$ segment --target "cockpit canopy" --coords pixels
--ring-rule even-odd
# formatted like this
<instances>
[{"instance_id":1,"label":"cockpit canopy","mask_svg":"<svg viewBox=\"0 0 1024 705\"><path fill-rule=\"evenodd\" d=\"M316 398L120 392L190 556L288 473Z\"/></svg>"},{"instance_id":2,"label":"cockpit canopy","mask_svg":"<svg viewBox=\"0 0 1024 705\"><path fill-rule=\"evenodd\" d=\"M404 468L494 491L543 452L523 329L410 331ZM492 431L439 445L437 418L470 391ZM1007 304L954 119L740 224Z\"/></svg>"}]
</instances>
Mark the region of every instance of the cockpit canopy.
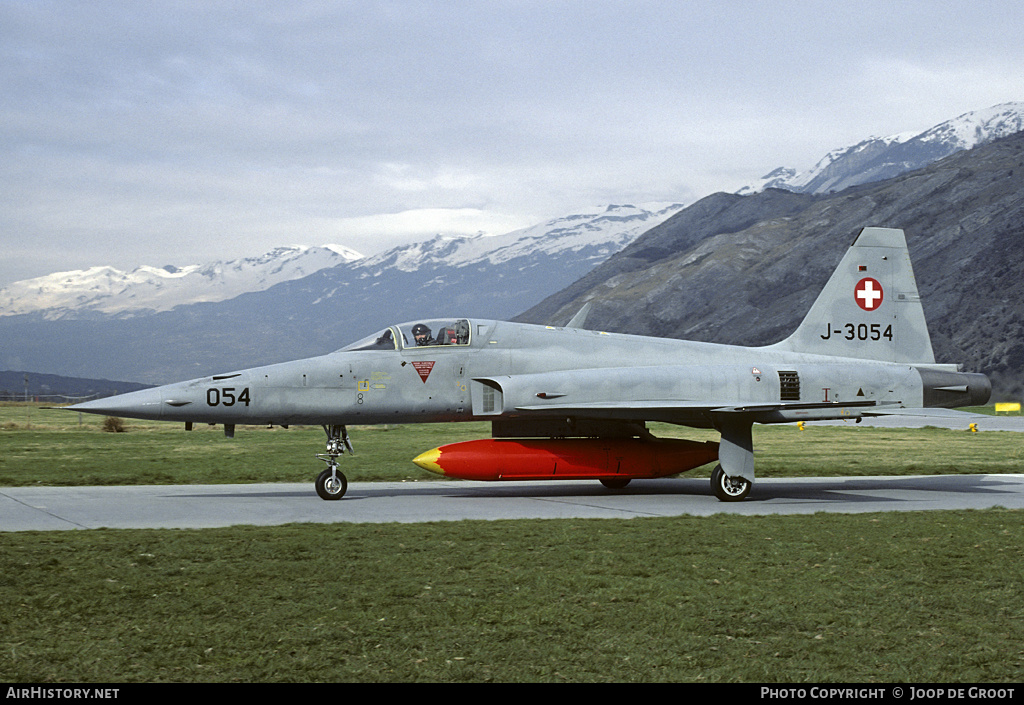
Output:
<instances>
[{"instance_id":1,"label":"cockpit canopy","mask_svg":"<svg viewBox=\"0 0 1024 705\"><path fill-rule=\"evenodd\" d=\"M470 345L471 327L467 319L437 319L410 322L387 328L380 332L369 336L344 347L340 351L386 350L398 350L397 340L400 335L402 349L437 346L466 346Z\"/></svg>"}]
</instances>

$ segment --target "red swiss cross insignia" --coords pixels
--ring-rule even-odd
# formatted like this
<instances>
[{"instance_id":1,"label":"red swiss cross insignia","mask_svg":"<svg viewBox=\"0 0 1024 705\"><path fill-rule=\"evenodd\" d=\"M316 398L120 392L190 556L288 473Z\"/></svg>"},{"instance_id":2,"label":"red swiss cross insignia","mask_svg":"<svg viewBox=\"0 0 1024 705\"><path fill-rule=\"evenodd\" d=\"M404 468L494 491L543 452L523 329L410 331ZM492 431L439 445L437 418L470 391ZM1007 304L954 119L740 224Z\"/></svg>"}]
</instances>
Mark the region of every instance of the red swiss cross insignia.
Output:
<instances>
[{"instance_id":1,"label":"red swiss cross insignia","mask_svg":"<svg viewBox=\"0 0 1024 705\"><path fill-rule=\"evenodd\" d=\"M854 298L858 306L866 311L873 311L877 309L882 302L884 294L881 284L873 278L868 277L860 280L855 287L854 294Z\"/></svg>"}]
</instances>

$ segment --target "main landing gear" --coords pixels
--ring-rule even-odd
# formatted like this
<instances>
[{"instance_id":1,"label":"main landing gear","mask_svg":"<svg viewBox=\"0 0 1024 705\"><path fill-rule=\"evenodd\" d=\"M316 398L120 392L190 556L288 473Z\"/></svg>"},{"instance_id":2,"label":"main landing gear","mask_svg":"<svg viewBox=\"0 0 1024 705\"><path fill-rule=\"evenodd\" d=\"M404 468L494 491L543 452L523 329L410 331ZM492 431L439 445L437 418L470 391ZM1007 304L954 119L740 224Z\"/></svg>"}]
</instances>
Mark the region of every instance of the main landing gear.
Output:
<instances>
[{"instance_id":1,"label":"main landing gear","mask_svg":"<svg viewBox=\"0 0 1024 705\"><path fill-rule=\"evenodd\" d=\"M755 474L754 469L752 434L753 416L740 413L724 412L714 415L715 425L721 433L718 454L719 463L712 472L711 483L714 494L721 502L734 502L744 500L750 493Z\"/></svg>"},{"instance_id":2,"label":"main landing gear","mask_svg":"<svg viewBox=\"0 0 1024 705\"><path fill-rule=\"evenodd\" d=\"M730 478L722 469L721 465L716 465L711 477L711 482L712 488L716 496L720 501L727 502L742 501L750 494L752 483L746 479L738 477L734 478Z\"/></svg>"},{"instance_id":3,"label":"main landing gear","mask_svg":"<svg viewBox=\"0 0 1024 705\"><path fill-rule=\"evenodd\" d=\"M341 499L347 491L347 478L338 468L337 458L346 452L353 453L353 449L345 426L339 425L322 425L327 437L326 452L315 456L327 464L327 468L318 475L315 484L316 491L322 500L334 500Z\"/></svg>"}]
</instances>

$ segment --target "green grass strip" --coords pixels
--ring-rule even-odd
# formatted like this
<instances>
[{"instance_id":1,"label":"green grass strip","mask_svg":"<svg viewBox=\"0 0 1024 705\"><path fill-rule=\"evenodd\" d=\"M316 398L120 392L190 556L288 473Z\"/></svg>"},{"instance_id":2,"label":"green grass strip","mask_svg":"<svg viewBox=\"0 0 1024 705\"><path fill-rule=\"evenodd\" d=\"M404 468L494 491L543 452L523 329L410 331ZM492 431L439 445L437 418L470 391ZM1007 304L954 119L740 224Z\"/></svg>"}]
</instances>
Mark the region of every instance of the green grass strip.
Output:
<instances>
[{"instance_id":1,"label":"green grass strip","mask_svg":"<svg viewBox=\"0 0 1024 705\"><path fill-rule=\"evenodd\" d=\"M234 439L225 438L221 428L202 425L187 433L180 424L126 420L124 433L103 432L103 417L13 404L0 404L0 486L69 485L196 484L268 482L311 482L325 466L314 455L324 449L325 433L318 427L274 428L239 426ZM885 429L864 427L851 423L840 427L811 425L800 431L795 425L754 426L755 461L758 477L902 475L1024 472L1024 433L941 429ZM410 462L413 457L440 445L490 436L490 424L473 422L349 428L356 453L341 458L341 468L350 481L438 479ZM656 436L718 441L719 433L662 424L649 425ZM711 465L691 471L690 476L710 476Z\"/></svg>"},{"instance_id":2,"label":"green grass strip","mask_svg":"<svg viewBox=\"0 0 1024 705\"><path fill-rule=\"evenodd\" d=\"M1023 513L994 510L887 514L601 520L455 522L427 524L296 526L189 531L147 530L0 534L0 682L568 681L923 682L1019 682L1024 679Z\"/></svg>"}]
</instances>

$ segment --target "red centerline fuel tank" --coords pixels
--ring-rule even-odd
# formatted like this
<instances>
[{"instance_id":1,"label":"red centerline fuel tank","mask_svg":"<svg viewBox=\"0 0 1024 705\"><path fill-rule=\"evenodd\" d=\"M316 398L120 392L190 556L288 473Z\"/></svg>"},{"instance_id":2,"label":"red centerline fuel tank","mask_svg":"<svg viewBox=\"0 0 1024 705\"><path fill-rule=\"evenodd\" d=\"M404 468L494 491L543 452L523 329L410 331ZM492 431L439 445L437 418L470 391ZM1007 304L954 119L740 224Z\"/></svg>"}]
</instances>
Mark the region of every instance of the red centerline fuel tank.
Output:
<instances>
[{"instance_id":1,"label":"red centerline fuel tank","mask_svg":"<svg viewBox=\"0 0 1024 705\"><path fill-rule=\"evenodd\" d=\"M449 444L422 453L412 461L424 469L449 477L474 480L617 479L657 478L675 474L715 461L718 456L718 443L677 439L597 438L575 439L485 439Z\"/></svg>"}]
</instances>

